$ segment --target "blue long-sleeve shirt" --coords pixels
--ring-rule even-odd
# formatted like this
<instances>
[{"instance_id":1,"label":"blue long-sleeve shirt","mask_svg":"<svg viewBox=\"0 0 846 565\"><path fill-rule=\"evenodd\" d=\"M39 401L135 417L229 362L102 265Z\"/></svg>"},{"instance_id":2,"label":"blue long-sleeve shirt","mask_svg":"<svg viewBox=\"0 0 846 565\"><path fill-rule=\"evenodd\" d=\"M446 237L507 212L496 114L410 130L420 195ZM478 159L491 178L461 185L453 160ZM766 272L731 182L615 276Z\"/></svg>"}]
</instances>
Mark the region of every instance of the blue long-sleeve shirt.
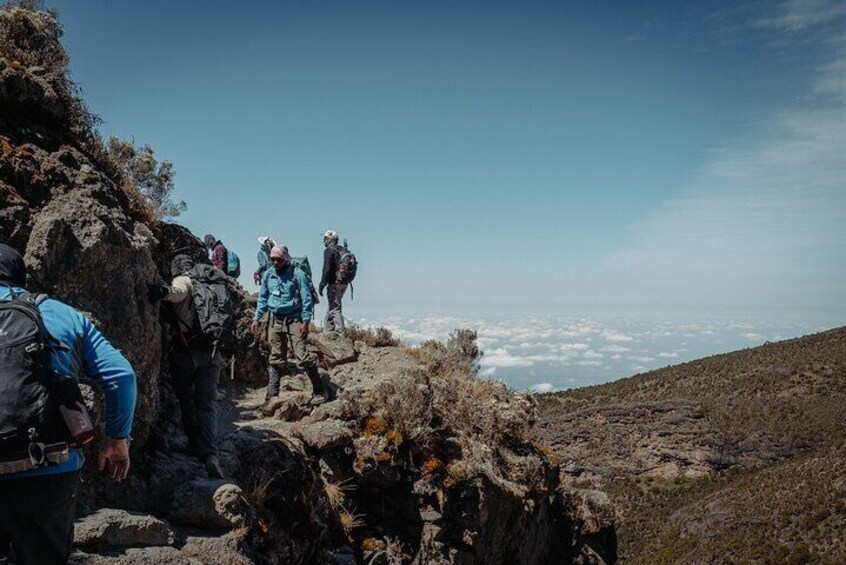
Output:
<instances>
[{"instance_id":1,"label":"blue long-sleeve shirt","mask_svg":"<svg viewBox=\"0 0 846 565\"><path fill-rule=\"evenodd\" d=\"M289 264L281 273L275 268L268 269L262 277L257 307L253 320L259 320L268 310L276 317L300 317L305 323L313 320L313 300L307 278L302 270Z\"/></svg>"},{"instance_id":2,"label":"blue long-sleeve shirt","mask_svg":"<svg viewBox=\"0 0 846 565\"><path fill-rule=\"evenodd\" d=\"M99 385L104 394L105 412L105 435L112 438L123 438L130 435L136 402L136 376L130 364L122 354L110 344L93 324L73 308L55 299L48 298L39 305L45 327L52 337L70 349L55 352L50 355L51 369L62 378L78 379L84 375ZM29 471L0 476L0 478L24 478L79 470L84 462L80 449L72 449L68 462L56 465L50 465ZM0 301L11 298L9 287L0 287ZM15 292L23 292L22 288L15 288Z\"/></svg>"}]
</instances>

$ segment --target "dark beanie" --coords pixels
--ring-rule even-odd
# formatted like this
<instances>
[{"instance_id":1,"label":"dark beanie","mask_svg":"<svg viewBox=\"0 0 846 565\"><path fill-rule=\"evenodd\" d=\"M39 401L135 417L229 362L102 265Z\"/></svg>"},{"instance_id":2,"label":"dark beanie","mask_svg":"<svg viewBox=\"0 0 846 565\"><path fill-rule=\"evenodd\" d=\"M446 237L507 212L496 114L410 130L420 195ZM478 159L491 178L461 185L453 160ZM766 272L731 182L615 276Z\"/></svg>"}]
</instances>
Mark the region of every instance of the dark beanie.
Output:
<instances>
[{"instance_id":1,"label":"dark beanie","mask_svg":"<svg viewBox=\"0 0 846 565\"><path fill-rule=\"evenodd\" d=\"M26 268L22 255L10 246L4 244L0 244L0 281L14 284L18 286L24 286L26 283Z\"/></svg>"},{"instance_id":2,"label":"dark beanie","mask_svg":"<svg viewBox=\"0 0 846 565\"><path fill-rule=\"evenodd\" d=\"M195 265L195 262L189 255L181 254L174 257L171 262L171 275L174 277L182 275L192 269Z\"/></svg>"}]
</instances>

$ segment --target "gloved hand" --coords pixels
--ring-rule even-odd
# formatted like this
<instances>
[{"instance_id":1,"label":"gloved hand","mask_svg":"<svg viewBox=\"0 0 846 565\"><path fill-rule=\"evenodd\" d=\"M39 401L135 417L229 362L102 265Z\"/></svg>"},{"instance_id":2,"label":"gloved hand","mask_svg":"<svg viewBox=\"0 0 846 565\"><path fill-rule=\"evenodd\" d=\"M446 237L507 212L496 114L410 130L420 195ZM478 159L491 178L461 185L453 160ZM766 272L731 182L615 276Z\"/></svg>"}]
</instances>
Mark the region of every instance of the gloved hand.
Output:
<instances>
[{"instance_id":1,"label":"gloved hand","mask_svg":"<svg viewBox=\"0 0 846 565\"><path fill-rule=\"evenodd\" d=\"M303 321L300 327L300 337L302 338L306 338L308 334L309 330L310 321Z\"/></svg>"},{"instance_id":2,"label":"gloved hand","mask_svg":"<svg viewBox=\"0 0 846 565\"><path fill-rule=\"evenodd\" d=\"M260 276L257 272L253 274L253 276L254 284L259 285L261 281L261 277Z\"/></svg>"},{"instance_id":3,"label":"gloved hand","mask_svg":"<svg viewBox=\"0 0 846 565\"><path fill-rule=\"evenodd\" d=\"M324 294L325 285L320 285L319 288L319 292L320 296L323 296Z\"/></svg>"},{"instance_id":4,"label":"gloved hand","mask_svg":"<svg viewBox=\"0 0 846 565\"><path fill-rule=\"evenodd\" d=\"M166 286L158 284L151 284L147 283L147 289L148 299L152 302L156 302L162 299L169 294L169 288Z\"/></svg>"}]
</instances>

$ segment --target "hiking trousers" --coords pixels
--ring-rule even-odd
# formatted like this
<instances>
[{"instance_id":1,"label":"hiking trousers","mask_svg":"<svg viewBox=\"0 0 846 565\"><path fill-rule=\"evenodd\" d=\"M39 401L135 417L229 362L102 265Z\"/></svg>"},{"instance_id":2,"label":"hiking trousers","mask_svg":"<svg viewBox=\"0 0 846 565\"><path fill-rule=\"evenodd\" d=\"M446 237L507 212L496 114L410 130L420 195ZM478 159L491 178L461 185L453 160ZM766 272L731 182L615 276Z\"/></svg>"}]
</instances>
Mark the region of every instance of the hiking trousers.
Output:
<instances>
[{"instance_id":1,"label":"hiking trousers","mask_svg":"<svg viewBox=\"0 0 846 565\"><path fill-rule=\"evenodd\" d=\"M268 327L268 342L270 347L269 366L269 380L267 392L267 399L277 396L279 392L281 377L289 375L287 359L290 352L298 367L306 372L313 382L316 375L319 379L315 356L308 350L307 337L302 337L300 333L304 322L294 319L280 318L270 315Z\"/></svg>"},{"instance_id":2,"label":"hiking trousers","mask_svg":"<svg viewBox=\"0 0 846 565\"><path fill-rule=\"evenodd\" d=\"M10 547L14 555L14 563L18 565L51 565L66 564L72 549L74 520L76 509L76 489L79 482L79 471L68 472L29 478L0 480L0 562L5 563Z\"/></svg>"},{"instance_id":3,"label":"hiking trousers","mask_svg":"<svg viewBox=\"0 0 846 565\"><path fill-rule=\"evenodd\" d=\"M344 333L344 322L342 310L342 299L347 289L347 284L332 283L328 285L327 289L328 299L328 307L324 322L324 327L326 331L331 331L340 333Z\"/></svg>"},{"instance_id":4,"label":"hiking trousers","mask_svg":"<svg viewBox=\"0 0 846 565\"><path fill-rule=\"evenodd\" d=\"M177 349L171 353L171 372L173 387L179 401L183 429L189 440L189 446L202 459L218 454L217 435L217 388L222 365L222 358L219 352L207 349Z\"/></svg>"}]
</instances>

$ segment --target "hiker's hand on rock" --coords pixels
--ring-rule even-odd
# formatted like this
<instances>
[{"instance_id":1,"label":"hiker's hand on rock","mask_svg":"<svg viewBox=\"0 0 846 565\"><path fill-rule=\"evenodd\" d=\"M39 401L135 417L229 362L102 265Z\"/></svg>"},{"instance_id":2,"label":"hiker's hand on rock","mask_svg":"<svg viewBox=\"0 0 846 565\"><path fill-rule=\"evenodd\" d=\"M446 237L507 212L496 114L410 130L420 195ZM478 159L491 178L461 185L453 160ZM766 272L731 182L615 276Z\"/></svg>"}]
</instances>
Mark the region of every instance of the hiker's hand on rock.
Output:
<instances>
[{"instance_id":1,"label":"hiker's hand on rock","mask_svg":"<svg viewBox=\"0 0 846 565\"><path fill-rule=\"evenodd\" d=\"M147 292L149 300L153 302L156 302L164 298L168 293L168 287L158 284L147 284Z\"/></svg>"},{"instance_id":2,"label":"hiker's hand on rock","mask_svg":"<svg viewBox=\"0 0 846 565\"><path fill-rule=\"evenodd\" d=\"M308 321L304 321L301 326L300 329L300 336L302 337L306 337L308 333L309 329L309 326L310 322Z\"/></svg>"},{"instance_id":3,"label":"hiker's hand on rock","mask_svg":"<svg viewBox=\"0 0 846 565\"><path fill-rule=\"evenodd\" d=\"M251 323L250 329L251 328L252 333L258 335L260 331L260 326L259 321L255 320Z\"/></svg>"},{"instance_id":4,"label":"hiker's hand on rock","mask_svg":"<svg viewBox=\"0 0 846 565\"><path fill-rule=\"evenodd\" d=\"M121 439L105 438L101 444L98 459L98 469L102 472L106 472L113 480L121 481L127 477L130 468L129 445L128 438Z\"/></svg>"}]
</instances>

